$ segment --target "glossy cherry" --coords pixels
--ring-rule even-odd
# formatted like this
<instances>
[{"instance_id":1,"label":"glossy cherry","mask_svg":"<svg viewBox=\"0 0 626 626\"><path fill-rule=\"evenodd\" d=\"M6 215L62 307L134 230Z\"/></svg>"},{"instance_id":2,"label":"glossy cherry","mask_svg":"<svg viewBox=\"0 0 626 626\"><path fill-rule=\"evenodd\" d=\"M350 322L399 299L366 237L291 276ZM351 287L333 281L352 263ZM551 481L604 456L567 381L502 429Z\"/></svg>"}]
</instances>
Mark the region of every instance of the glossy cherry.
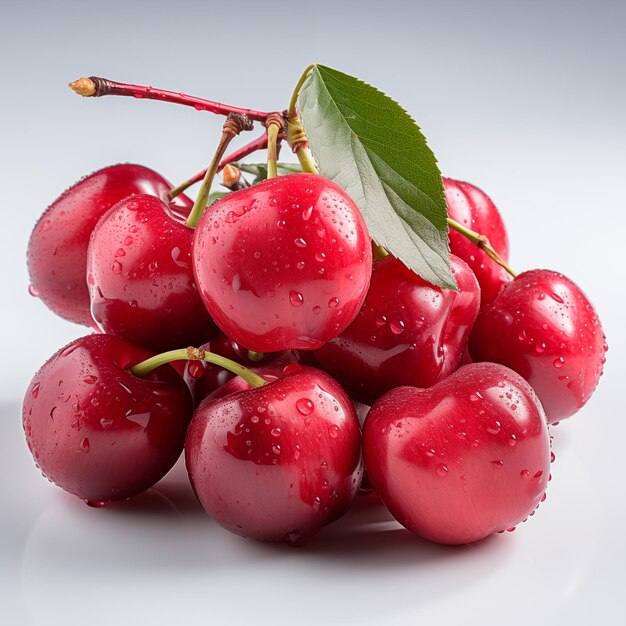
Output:
<instances>
[{"instance_id":1,"label":"glossy cherry","mask_svg":"<svg viewBox=\"0 0 626 626\"><path fill-rule=\"evenodd\" d=\"M509 250L508 239L504 223L496 207L488 196L478 188L468 183L443 177L443 182L449 217L466 227L487 237L493 247L504 261L508 261ZM459 233L451 230L449 234L450 250L468 264L476 276L481 288L481 306L485 305L493 299L504 285L510 282L512 278L505 269L498 265L473 243Z\"/></svg>"},{"instance_id":2,"label":"glossy cherry","mask_svg":"<svg viewBox=\"0 0 626 626\"><path fill-rule=\"evenodd\" d=\"M371 274L371 247L367 229L356 205L340 187L321 176L309 174L293 174L264 181L248 189L232 193L211 205L204 213L197 227L194 241L193 262L196 281L206 307L220 328L243 346L262 353L290 349L314 350L341 333L355 317L365 297Z\"/></svg>"},{"instance_id":3,"label":"glossy cherry","mask_svg":"<svg viewBox=\"0 0 626 626\"><path fill-rule=\"evenodd\" d=\"M146 193L165 200L171 188L170 183L159 174L143 166L132 164L118 164L101 169L80 180L61 195L44 213L35 226L28 245L28 267L31 284L30 290L33 295L37 295L50 309L60 316L73 322L93 327L90 311L89 295L85 279L87 250L91 233L100 218L110 207L131 194ZM184 216L188 214L193 204L190 199L181 194L171 204L172 210Z\"/></svg>"},{"instance_id":4,"label":"glossy cherry","mask_svg":"<svg viewBox=\"0 0 626 626\"><path fill-rule=\"evenodd\" d=\"M256 355L256 360L250 359L250 353L236 342L223 334L219 334L217 337L199 346L200 349L225 357L256 371L260 367L265 374L275 368L280 372L291 363L297 363L296 355L291 351L286 351ZM190 390L196 406L207 396L233 378L235 374L223 368L205 361L178 361L171 364L184 379Z\"/></svg>"},{"instance_id":5,"label":"glossy cherry","mask_svg":"<svg viewBox=\"0 0 626 626\"><path fill-rule=\"evenodd\" d=\"M102 330L158 352L202 343L218 332L203 305L195 285L191 265L191 251L193 231L175 218L163 201L151 195L139 194L127 198L116 205L100 220L93 232L88 250L87 277L93 318Z\"/></svg>"},{"instance_id":6,"label":"glossy cherry","mask_svg":"<svg viewBox=\"0 0 626 626\"><path fill-rule=\"evenodd\" d=\"M457 369L479 309L480 291L475 277L466 263L451 254L451 268L459 287L458 291L438 288L425 281L392 256L388 255L374 263L370 287L364 303L355 321L340 335L314 353L321 367L332 375L358 399L370 404L384 393L398 386L407 385L430 387Z\"/></svg>"},{"instance_id":7,"label":"glossy cherry","mask_svg":"<svg viewBox=\"0 0 626 626\"><path fill-rule=\"evenodd\" d=\"M368 475L377 492L396 519L412 532L430 540L447 544L460 544L476 541L496 532L510 529L532 513L543 497L549 477L551 456L549 434L544 412L532 388L518 374L498 364L484 363L465 366L431 389L401 387L393 390L376 402L367 416L363 435L364 457Z\"/></svg>"},{"instance_id":8,"label":"glossy cherry","mask_svg":"<svg viewBox=\"0 0 626 626\"><path fill-rule=\"evenodd\" d=\"M186 439L186 464L194 490L203 507L222 526L237 534L262 540L301 543L347 510L357 493L362 473L359 424L352 404L339 385L324 372L295 364L289 367L280 378L263 386L251 389L238 378L231 380L213 395L206 398L195 412Z\"/></svg>"},{"instance_id":9,"label":"glossy cherry","mask_svg":"<svg viewBox=\"0 0 626 626\"><path fill-rule=\"evenodd\" d=\"M604 335L598 315L581 289L562 274L547 270L531 270L519 275L480 313L470 339L470 351L474 360L501 363L515 370L532 385L542 403L550 423L555 423L572 415L586 403L595 389L602 373L607 348Z\"/></svg>"},{"instance_id":10,"label":"glossy cherry","mask_svg":"<svg viewBox=\"0 0 626 626\"><path fill-rule=\"evenodd\" d=\"M162 367L143 378L136 377L127 369L153 354L112 336L94 334L77 339L51 357L35 375L26 392L23 405L23 424L29 449L44 475L61 488L86 500L97 503L131 497L149 488L168 472L180 455L192 410L189 392L179 375L169 366Z\"/></svg>"}]
</instances>

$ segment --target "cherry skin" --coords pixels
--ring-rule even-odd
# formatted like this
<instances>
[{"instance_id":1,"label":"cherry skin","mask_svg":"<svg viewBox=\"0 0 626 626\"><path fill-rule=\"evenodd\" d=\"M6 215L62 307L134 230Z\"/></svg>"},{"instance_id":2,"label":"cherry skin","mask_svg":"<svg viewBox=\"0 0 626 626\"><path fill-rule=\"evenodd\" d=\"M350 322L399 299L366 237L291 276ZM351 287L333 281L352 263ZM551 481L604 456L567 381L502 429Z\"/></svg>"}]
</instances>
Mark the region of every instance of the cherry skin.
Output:
<instances>
[{"instance_id":1,"label":"cherry skin","mask_svg":"<svg viewBox=\"0 0 626 626\"><path fill-rule=\"evenodd\" d=\"M144 378L135 377L128 369L153 354L113 336L93 334L77 339L51 357L35 375L26 392L23 405L23 424L29 449L44 475L64 490L90 502L103 502L128 498L148 489L168 472L182 452L186 429L191 417L192 408L190 395L180 376L169 366L158 368Z\"/></svg>"},{"instance_id":2,"label":"cherry skin","mask_svg":"<svg viewBox=\"0 0 626 626\"><path fill-rule=\"evenodd\" d=\"M549 477L551 455L548 429L544 412L531 386L516 373L498 364L482 363L465 366L429 390L403 386L392 390L375 403L366 419L363 437L364 457L368 475L377 492L396 519L410 531L429 540L446 544L462 544L479 540L493 533L512 528L532 513L543 497Z\"/></svg>"},{"instance_id":3,"label":"cherry skin","mask_svg":"<svg viewBox=\"0 0 626 626\"><path fill-rule=\"evenodd\" d=\"M199 222L194 240L193 265L197 284L207 309L223 332L247 348L260 352L272 352L290 349L310 350L319 347L343 331L355 317L365 297L371 273L371 246L367 229L356 205L341 188L321 176L309 174L293 174L264 181L250 188L230 194L209 206Z\"/></svg>"},{"instance_id":4,"label":"cherry skin","mask_svg":"<svg viewBox=\"0 0 626 626\"><path fill-rule=\"evenodd\" d=\"M348 509L358 491L362 469L359 424L352 404L339 385L324 372L294 364L279 379L252 390L238 378L231 380L213 395L206 398L195 412L186 439L186 464L194 491L205 510L222 526L237 534L266 541L283 541L296 544L301 543L319 531L322 526L338 518Z\"/></svg>"},{"instance_id":5,"label":"cherry skin","mask_svg":"<svg viewBox=\"0 0 626 626\"><path fill-rule=\"evenodd\" d=\"M495 250L507 263L509 254L508 238L503 221L498 210L491 200L483 191L468 183L443 177L443 182L449 217L466 227L486 236ZM513 280L507 271L492 260L480 249L460 233L449 230L450 251L465 261L475 274L481 289L481 307L492 301L503 286Z\"/></svg>"},{"instance_id":6,"label":"cherry skin","mask_svg":"<svg viewBox=\"0 0 626 626\"><path fill-rule=\"evenodd\" d=\"M519 275L499 293L495 300L482 311L472 332L469 345L471 355L475 361L491 361L503 364L516 371L532 385L542 403L550 423L555 423L571 416L587 402L597 385L602 372L607 348L599 317L590 302L579 287L563 275L549 270L530 270Z\"/></svg>"},{"instance_id":7,"label":"cherry skin","mask_svg":"<svg viewBox=\"0 0 626 626\"><path fill-rule=\"evenodd\" d=\"M127 198L116 205L101 219L93 231L88 251L87 276L93 318L102 330L157 352L203 343L218 332L203 305L195 285L191 265L191 251L193 231L175 218L163 201L151 195L139 194Z\"/></svg>"},{"instance_id":8,"label":"cherry skin","mask_svg":"<svg viewBox=\"0 0 626 626\"><path fill-rule=\"evenodd\" d=\"M466 263L454 255L450 256L451 268L459 287L458 291L438 288L425 281L392 256L388 255L374 263L370 287L363 306L354 322L339 336L314 352L321 368L330 373L359 400L370 404L384 393L400 385L430 387L457 369L479 309L480 291L476 278Z\"/></svg>"},{"instance_id":9,"label":"cherry skin","mask_svg":"<svg viewBox=\"0 0 626 626\"><path fill-rule=\"evenodd\" d=\"M82 179L66 191L46 210L33 229L28 246L28 267L31 283L30 292L38 297L56 314L70 321L88 326L93 326L90 310L89 294L85 280L87 251L90 235L101 216L117 202L134 193L147 193L165 200L172 187L161 175L146 167L132 164L118 164L101 169ZM171 204L172 210L186 216L193 204L189 198L181 194Z\"/></svg>"}]
</instances>

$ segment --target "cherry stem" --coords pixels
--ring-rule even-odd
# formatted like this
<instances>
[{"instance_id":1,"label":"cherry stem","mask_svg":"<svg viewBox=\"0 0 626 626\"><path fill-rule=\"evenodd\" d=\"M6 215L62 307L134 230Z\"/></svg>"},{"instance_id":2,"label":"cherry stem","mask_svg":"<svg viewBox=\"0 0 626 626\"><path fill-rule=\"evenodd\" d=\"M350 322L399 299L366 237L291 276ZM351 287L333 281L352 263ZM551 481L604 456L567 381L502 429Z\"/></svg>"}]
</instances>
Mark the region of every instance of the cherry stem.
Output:
<instances>
[{"instance_id":1,"label":"cherry stem","mask_svg":"<svg viewBox=\"0 0 626 626\"><path fill-rule=\"evenodd\" d=\"M259 150L267 148L268 138L265 131L263 134L244 146L234 151L229 155L220 161L217 171L221 171L227 164L235 162ZM171 190L169 194L170 199L172 199L196 183L204 179L208 168L203 170L191 178Z\"/></svg>"},{"instance_id":2,"label":"cherry stem","mask_svg":"<svg viewBox=\"0 0 626 626\"><path fill-rule=\"evenodd\" d=\"M268 140L267 145L267 180L277 176L278 141L279 134L284 132L285 126L285 121L282 113L273 113L266 121L267 136Z\"/></svg>"},{"instance_id":3,"label":"cherry stem","mask_svg":"<svg viewBox=\"0 0 626 626\"><path fill-rule=\"evenodd\" d=\"M447 222L449 227L463 235L482 250L495 262L502 267L514 278L518 275L514 272L491 245L487 237L472 230L467 228L458 222L448 217Z\"/></svg>"},{"instance_id":4,"label":"cherry stem","mask_svg":"<svg viewBox=\"0 0 626 626\"><path fill-rule=\"evenodd\" d=\"M297 99L301 88L308 77L313 70L316 66L316 64L311 64L305 69L300 78L293 91L287 112L287 117L293 117L297 112Z\"/></svg>"},{"instance_id":5,"label":"cherry stem","mask_svg":"<svg viewBox=\"0 0 626 626\"><path fill-rule=\"evenodd\" d=\"M249 350L248 349L247 356L249 360L254 362L258 362L263 360L265 355L263 352L260 352Z\"/></svg>"},{"instance_id":6,"label":"cherry stem","mask_svg":"<svg viewBox=\"0 0 626 626\"><path fill-rule=\"evenodd\" d=\"M314 64L307 67L298 81L292 95L287 112L287 137L289 145L297 157L304 172L314 173L318 173L318 169L310 149L308 141L303 125L297 110L297 99L301 88L313 70L317 66Z\"/></svg>"},{"instance_id":7,"label":"cherry stem","mask_svg":"<svg viewBox=\"0 0 626 626\"><path fill-rule=\"evenodd\" d=\"M376 243L372 239L372 250L373 256L375 261L383 258L389 255L389 252L383 247Z\"/></svg>"},{"instance_id":8,"label":"cherry stem","mask_svg":"<svg viewBox=\"0 0 626 626\"><path fill-rule=\"evenodd\" d=\"M216 114L225 115L231 113L244 114L249 118L256 121L265 122L270 113L237 107L220 103L179 92L174 92L146 86L121 83L95 76L81 78L68 84L75 93L84 97L99 97L109 95L133 97L141 99L153 99L192 107L200 111L208 111Z\"/></svg>"},{"instance_id":9,"label":"cherry stem","mask_svg":"<svg viewBox=\"0 0 626 626\"><path fill-rule=\"evenodd\" d=\"M204 177L200 190L185 224L191 228L195 228L200 218L206 207L212 184L220 162L229 144L234 137L244 130L251 130L253 126L252 122L245 114L230 113L224 123L222 134L219 143Z\"/></svg>"},{"instance_id":10,"label":"cherry stem","mask_svg":"<svg viewBox=\"0 0 626 626\"><path fill-rule=\"evenodd\" d=\"M267 180L277 176L277 141L279 130L276 125L273 124L268 127L268 137L267 160Z\"/></svg>"},{"instance_id":11,"label":"cherry stem","mask_svg":"<svg viewBox=\"0 0 626 626\"><path fill-rule=\"evenodd\" d=\"M131 367L130 372L136 376L140 377L144 377L157 368L171 362L185 360L191 360L195 361L202 360L216 365L229 371L245 380L250 386L255 388L260 387L268 383L268 381L245 367L228 358L200 349L193 347L168 351L147 359Z\"/></svg>"}]
</instances>

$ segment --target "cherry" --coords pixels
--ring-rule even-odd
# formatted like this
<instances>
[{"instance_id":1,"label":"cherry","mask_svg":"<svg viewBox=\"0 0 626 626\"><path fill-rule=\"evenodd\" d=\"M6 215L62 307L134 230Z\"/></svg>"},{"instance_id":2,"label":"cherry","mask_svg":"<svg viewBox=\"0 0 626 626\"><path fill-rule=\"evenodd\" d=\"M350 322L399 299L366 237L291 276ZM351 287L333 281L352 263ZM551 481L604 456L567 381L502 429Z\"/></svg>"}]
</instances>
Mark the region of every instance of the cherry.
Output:
<instances>
[{"instance_id":1,"label":"cherry","mask_svg":"<svg viewBox=\"0 0 626 626\"><path fill-rule=\"evenodd\" d=\"M504 261L508 261L508 239L504 223L495 205L485 193L471 184L443 177L443 181L449 217L466 227L478 232L487 237L493 247ZM460 233L449 230L450 251L465 261L474 272L481 288L481 307L492 301L502 287L512 279L505 269L494 262L479 248Z\"/></svg>"},{"instance_id":2,"label":"cherry","mask_svg":"<svg viewBox=\"0 0 626 626\"><path fill-rule=\"evenodd\" d=\"M35 375L27 390L23 405L23 424L29 449L45 476L61 488L88 501L97 503L131 497L149 488L168 472L180 455L192 409L189 393L182 380L170 366L159 368L142 379L135 376L127 369L152 354L116 337L94 334L77 339L51 357Z\"/></svg>"},{"instance_id":3,"label":"cherry","mask_svg":"<svg viewBox=\"0 0 626 626\"><path fill-rule=\"evenodd\" d=\"M494 361L514 369L532 385L542 403L550 423L555 423L572 415L586 403L595 389L602 373L607 347L598 315L581 289L562 274L547 270L531 270L518 275L512 282L505 286L495 299L480 313L470 339L470 352L475 361Z\"/></svg>"},{"instance_id":4,"label":"cherry","mask_svg":"<svg viewBox=\"0 0 626 626\"><path fill-rule=\"evenodd\" d=\"M339 385L324 372L295 364L273 382L252 389L236 377L204 400L194 414L186 440L186 463L193 488L203 507L222 526L237 534L262 540L301 543L346 511L356 495L362 472L359 425L353 406Z\"/></svg>"},{"instance_id":5,"label":"cherry","mask_svg":"<svg viewBox=\"0 0 626 626\"><path fill-rule=\"evenodd\" d=\"M518 374L499 364L483 363L465 366L430 389L400 387L388 393L375 403L367 417L364 430L364 457L368 475L377 492L396 519L415 534L439 543L460 544L479 540L495 532L510 529L530 515L541 501L549 479L550 463L550 440L544 412L532 388Z\"/></svg>"},{"instance_id":6,"label":"cherry","mask_svg":"<svg viewBox=\"0 0 626 626\"><path fill-rule=\"evenodd\" d=\"M136 193L148 193L165 200L171 188L170 183L154 171L143 166L131 164L118 164L101 169L82 179L62 194L44 213L35 226L28 245L28 266L31 283L30 292L41 299L56 314L75 323L92 326L88 289L85 281L87 249L91 232L102 215L112 206L129 195ZM171 202L172 210L186 216L191 209L193 202L183 194Z\"/></svg>"},{"instance_id":7,"label":"cherry","mask_svg":"<svg viewBox=\"0 0 626 626\"><path fill-rule=\"evenodd\" d=\"M100 220L93 232L88 250L87 275L93 318L102 330L158 352L185 345L196 345L216 334L217 330L205 309L195 286L191 265L191 251L193 231L177 220L162 200L151 195L139 194L127 198L116 205Z\"/></svg>"},{"instance_id":8,"label":"cherry","mask_svg":"<svg viewBox=\"0 0 626 626\"><path fill-rule=\"evenodd\" d=\"M340 335L314 353L321 367L332 375L358 399L370 404L384 393L400 385L430 387L457 369L479 309L480 291L476 279L467 264L451 254L451 267L459 287L458 291L442 289L425 281L392 256L388 255L374 263L370 287L363 306L354 322Z\"/></svg>"},{"instance_id":9,"label":"cherry","mask_svg":"<svg viewBox=\"0 0 626 626\"><path fill-rule=\"evenodd\" d=\"M293 174L264 181L250 188L229 194L206 209L196 229L193 252L193 266L197 284L206 308L222 331L247 348L261 352L271 352L289 349L311 350L319 347L343 331L355 317L365 297L371 273L371 246L366 226L355 204L341 188L321 176L308 174Z\"/></svg>"},{"instance_id":10,"label":"cherry","mask_svg":"<svg viewBox=\"0 0 626 626\"><path fill-rule=\"evenodd\" d=\"M219 334L217 337L200 346L200 349L228 358L256 371L262 371L264 377L269 371L274 372L274 366L280 371L289 364L298 362L295 355L292 351L286 351L266 354L250 353L236 342L223 334ZM224 368L202 360L196 361L176 361L171 364L185 380L197 405L208 395L223 385L236 375ZM262 366L262 370L257 369ZM271 366L269 370L267 366Z\"/></svg>"}]
</instances>

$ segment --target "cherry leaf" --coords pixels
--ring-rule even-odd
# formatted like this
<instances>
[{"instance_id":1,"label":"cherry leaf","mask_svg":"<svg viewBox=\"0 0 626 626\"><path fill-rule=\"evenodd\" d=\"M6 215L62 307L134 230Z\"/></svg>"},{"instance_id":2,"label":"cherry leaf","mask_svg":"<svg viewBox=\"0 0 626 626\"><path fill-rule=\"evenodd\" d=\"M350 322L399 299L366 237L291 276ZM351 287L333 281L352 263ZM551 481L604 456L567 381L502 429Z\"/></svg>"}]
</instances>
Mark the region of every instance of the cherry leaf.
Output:
<instances>
[{"instance_id":1,"label":"cherry leaf","mask_svg":"<svg viewBox=\"0 0 626 626\"><path fill-rule=\"evenodd\" d=\"M425 280L442 287L456 288L456 282L450 269L447 219L447 211L441 175L435 158L417 124L401 106L385 94L356 78L321 65L315 65L300 90L297 105L311 150L318 164L320 173L342 187L353 199L362 213L372 238Z\"/></svg>"}]
</instances>

